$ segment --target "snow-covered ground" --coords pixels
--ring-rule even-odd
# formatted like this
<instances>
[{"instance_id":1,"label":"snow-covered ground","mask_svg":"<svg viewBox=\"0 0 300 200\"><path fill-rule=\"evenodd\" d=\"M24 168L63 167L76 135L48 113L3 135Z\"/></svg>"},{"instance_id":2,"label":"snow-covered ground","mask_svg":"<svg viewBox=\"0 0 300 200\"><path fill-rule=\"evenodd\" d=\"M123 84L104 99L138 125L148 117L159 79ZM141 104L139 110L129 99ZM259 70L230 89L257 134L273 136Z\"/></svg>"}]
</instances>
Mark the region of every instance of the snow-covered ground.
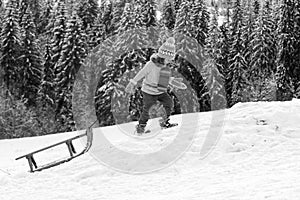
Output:
<instances>
[{"instance_id":1,"label":"snow-covered ground","mask_svg":"<svg viewBox=\"0 0 300 200\"><path fill-rule=\"evenodd\" d=\"M189 119L189 123L183 127L179 127L165 130L152 138L143 140L133 139L122 133L122 126L115 126L94 130L95 140L90 152L62 165L36 173L29 173L26 159L15 161L14 159L21 155L78 134L77 132L27 138L0 141L0 200L31 200L35 199L52 200L123 200L140 199L163 200L167 199L178 200L197 200L201 199L228 200L260 199L287 200L300 200L300 100L294 100L289 102L274 102L240 103L225 112L224 124L220 123L222 133L211 153L204 158L199 155L205 140L210 136L211 124L215 124L212 116L218 112L199 113L190 118L186 115L173 116L172 120L177 121ZM130 173L144 168L143 163L136 163L137 168L122 161L124 165L119 165L119 171L114 170L108 163L101 164L98 150L112 157L108 160L115 161L122 159L108 150L113 146L131 154L145 154L161 151L165 147L173 143L176 136L181 130L185 130L188 136L194 129L189 127L197 128L192 141L189 136L185 142L189 140L193 144L172 164L164 163L167 157L160 157L156 164L160 162L165 164L163 169L150 173L144 173L137 175ZM45 162L62 156L67 148L62 146L40 155L38 162ZM101 133L109 140L112 146L101 147ZM75 145L79 149L84 141L79 140ZM127 172L121 172L121 168Z\"/></svg>"}]
</instances>

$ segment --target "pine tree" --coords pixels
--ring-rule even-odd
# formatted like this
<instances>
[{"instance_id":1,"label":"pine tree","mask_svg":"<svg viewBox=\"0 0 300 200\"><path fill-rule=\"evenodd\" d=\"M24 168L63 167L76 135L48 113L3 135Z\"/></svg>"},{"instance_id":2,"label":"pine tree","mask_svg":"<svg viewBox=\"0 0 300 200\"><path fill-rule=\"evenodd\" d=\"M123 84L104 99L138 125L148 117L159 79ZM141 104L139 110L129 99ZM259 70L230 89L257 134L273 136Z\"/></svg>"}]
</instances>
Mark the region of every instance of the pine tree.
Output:
<instances>
[{"instance_id":1,"label":"pine tree","mask_svg":"<svg viewBox=\"0 0 300 200\"><path fill-rule=\"evenodd\" d=\"M109 37L114 33L113 30L113 26L112 22L113 16L113 5L111 1L109 0L105 1L104 0L101 7L102 7L100 14L101 12L102 14L102 23L104 27L104 36L105 38Z\"/></svg>"},{"instance_id":2,"label":"pine tree","mask_svg":"<svg viewBox=\"0 0 300 200\"><path fill-rule=\"evenodd\" d=\"M205 73L206 85L208 89L208 94L210 95L213 108L213 110L218 109L222 109L227 107L225 90L224 85L224 71L221 60L222 55L221 52L221 42L220 44L221 33L219 28L217 18L218 20L218 13L216 9L214 9L212 15L212 19L210 25L209 31L210 33L207 39L207 43L206 48L208 54L208 58L205 63L204 69Z\"/></svg>"},{"instance_id":3,"label":"pine tree","mask_svg":"<svg viewBox=\"0 0 300 200\"><path fill-rule=\"evenodd\" d=\"M143 16L142 9L144 5L144 4L143 0L134 0L133 3L134 7L133 5L133 10L134 16L132 16L132 18L134 22L134 26L135 28L139 28L144 26L143 20Z\"/></svg>"},{"instance_id":4,"label":"pine tree","mask_svg":"<svg viewBox=\"0 0 300 200\"><path fill-rule=\"evenodd\" d=\"M79 3L77 12L79 17L81 18L83 26L83 30L84 30L88 27L92 27L94 24L99 12L99 6L97 1L95 0L81 0Z\"/></svg>"},{"instance_id":5,"label":"pine tree","mask_svg":"<svg viewBox=\"0 0 300 200\"><path fill-rule=\"evenodd\" d=\"M0 0L0 20L2 21L4 13L4 5L2 0Z\"/></svg>"},{"instance_id":6,"label":"pine tree","mask_svg":"<svg viewBox=\"0 0 300 200\"><path fill-rule=\"evenodd\" d=\"M32 106L36 105L36 101L39 88L40 88L42 72L41 71L42 60L41 57L37 42L36 29L30 9L28 8L24 13L23 18L21 21L21 25L24 30L24 34L22 38L22 55L21 57L22 67L20 71L22 87L21 85L21 93L23 97L27 102L27 105Z\"/></svg>"},{"instance_id":7,"label":"pine tree","mask_svg":"<svg viewBox=\"0 0 300 200\"><path fill-rule=\"evenodd\" d=\"M50 45L48 45L46 46L46 50L43 66L43 72L41 85L39 93L40 101L41 101L45 102L43 103L52 107L56 106L55 105L55 83L54 81L55 77L54 70L53 66L54 66L52 62L51 55Z\"/></svg>"},{"instance_id":8,"label":"pine tree","mask_svg":"<svg viewBox=\"0 0 300 200\"><path fill-rule=\"evenodd\" d=\"M175 26L176 15L174 5L173 5L171 0L165 0L163 4L162 16L161 20L164 26L168 28L169 30L173 30Z\"/></svg>"},{"instance_id":9,"label":"pine tree","mask_svg":"<svg viewBox=\"0 0 300 200\"><path fill-rule=\"evenodd\" d=\"M203 46L205 46L205 41L208 36L209 24L209 13L205 4L203 1L204 0L194 0L192 4L191 12L191 16L193 31L192 29L193 36L197 41L197 42Z\"/></svg>"},{"instance_id":10,"label":"pine tree","mask_svg":"<svg viewBox=\"0 0 300 200\"><path fill-rule=\"evenodd\" d=\"M35 25L35 27L39 27L40 23L41 23L42 7L40 0L29 0L31 1L25 0L20 0L19 4L20 16L20 22L21 24L21 20L24 18L24 14L25 16L27 11L29 8L31 13L32 12L33 21Z\"/></svg>"},{"instance_id":11,"label":"pine tree","mask_svg":"<svg viewBox=\"0 0 300 200\"><path fill-rule=\"evenodd\" d=\"M224 23L220 28L220 54L221 56L219 57L217 62L222 66L220 72L224 78L224 85L226 93L226 97L227 105L228 107L231 100L232 89L231 85L232 81L230 78L230 76L231 72L229 67L230 63L229 64L230 54L230 34L228 26L227 28L228 24L226 23Z\"/></svg>"},{"instance_id":12,"label":"pine tree","mask_svg":"<svg viewBox=\"0 0 300 200\"><path fill-rule=\"evenodd\" d=\"M276 95L278 100L282 101L291 99L293 95L293 79L292 81L293 73L294 50L293 46L294 36L293 37L294 25L294 16L293 11L294 7L293 0L284 0L281 7L281 11L282 11L280 20L279 31L279 53L277 61L277 70L276 74L277 90Z\"/></svg>"},{"instance_id":13,"label":"pine tree","mask_svg":"<svg viewBox=\"0 0 300 200\"><path fill-rule=\"evenodd\" d=\"M212 13L212 18L210 22L209 31L210 32L207 42L206 48L209 55L209 56L215 60L217 60L220 52L219 48L218 50L220 43L219 45L219 40L221 36L220 30L219 28L217 18L218 20L218 12L215 8ZM223 71L222 69L221 71Z\"/></svg>"},{"instance_id":14,"label":"pine tree","mask_svg":"<svg viewBox=\"0 0 300 200\"><path fill-rule=\"evenodd\" d=\"M112 16L113 16L111 24L112 24L112 30L113 34L116 34L118 29L118 25L119 21L123 18L121 18L124 10L125 5L125 1L123 0L117 0L114 5L113 7L113 11Z\"/></svg>"},{"instance_id":15,"label":"pine tree","mask_svg":"<svg viewBox=\"0 0 300 200\"><path fill-rule=\"evenodd\" d=\"M57 64L57 74L56 78L57 88L57 97L56 101L57 105L56 112L58 121L68 130L74 130L74 123L72 111L72 90L75 76L81 67L86 56L86 47L84 43L86 37L82 29L82 26L78 17L75 14L68 22L65 39L63 43L61 56Z\"/></svg>"},{"instance_id":16,"label":"pine tree","mask_svg":"<svg viewBox=\"0 0 300 200\"><path fill-rule=\"evenodd\" d=\"M50 46L51 46L52 61L51 61L54 66L52 66L54 72L56 75L56 68L55 66L60 58L62 50L62 46L65 35L66 27L66 23L68 18L67 13L65 2L65 0L59 0L57 7L55 11L55 16L57 16L55 19L53 28L51 32L52 35L51 36Z\"/></svg>"},{"instance_id":17,"label":"pine tree","mask_svg":"<svg viewBox=\"0 0 300 200\"><path fill-rule=\"evenodd\" d=\"M232 10L233 4L233 0L226 0L224 4L224 5L226 9L226 15L225 13L226 17L225 15L226 19L226 23L228 24L231 22Z\"/></svg>"},{"instance_id":18,"label":"pine tree","mask_svg":"<svg viewBox=\"0 0 300 200\"><path fill-rule=\"evenodd\" d=\"M294 56L295 61L294 66L293 76L294 88L294 95L292 95L296 98L300 98L300 2L296 0L294 10L295 8L295 22L294 35L295 33L294 47L295 51Z\"/></svg>"},{"instance_id":19,"label":"pine tree","mask_svg":"<svg viewBox=\"0 0 300 200\"><path fill-rule=\"evenodd\" d=\"M0 25L1 23L0 30L0 34L2 31L2 26L4 18L4 11L5 11L3 2L1 1L3 0L0 0ZM1 45L0 47L1 49Z\"/></svg>"},{"instance_id":20,"label":"pine tree","mask_svg":"<svg viewBox=\"0 0 300 200\"><path fill-rule=\"evenodd\" d=\"M144 26L148 28L149 27L157 26L156 17L156 12L155 8L156 4L154 0L142 0L141 11L143 27Z\"/></svg>"},{"instance_id":21,"label":"pine tree","mask_svg":"<svg viewBox=\"0 0 300 200\"><path fill-rule=\"evenodd\" d=\"M275 66L275 62L276 50L274 49L275 37L273 27L274 29L274 23L270 13L272 12L269 1L267 1L259 14L258 18L256 22L256 25L251 38L253 38L250 45L253 47L253 53L251 57L250 67L251 69L250 73L252 84L254 91L251 93L254 93L254 100L268 100L265 97L266 87L269 83L272 78Z\"/></svg>"},{"instance_id":22,"label":"pine tree","mask_svg":"<svg viewBox=\"0 0 300 200\"><path fill-rule=\"evenodd\" d=\"M19 73L21 68L20 64L21 46L22 46L21 42L21 38L20 27L18 22L19 18L18 14L17 3L15 0L9 0L6 7L5 17L3 23L1 35L1 46L0 44L1 50L0 65L3 70L3 80L6 86L13 95L20 97L20 93L19 89L21 85L20 80L20 75Z\"/></svg>"},{"instance_id":23,"label":"pine tree","mask_svg":"<svg viewBox=\"0 0 300 200\"><path fill-rule=\"evenodd\" d=\"M231 39L232 39L231 43L230 52L229 67L230 73L228 79L231 80L230 86L232 94L228 94L232 97L230 99L229 106L235 105L235 103L248 101L248 93L247 88L248 84L247 77L247 64L244 55L244 50L242 34L243 21L242 18L242 11L241 7L240 0L237 0L234 5L233 15L232 19L231 28L232 26L231 35Z\"/></svg>"},{"instance_id":24,"label":"pine tree","mask_svg":"<svg viewBox=\"0 0 300 200\"><path fill-rule=\"evenodd\" d=\"M134 9L132 4L128 3L126 3L125 6L124 11L118 25L119 29L118 30L118 34L125 32L127 30L134 29L135 27L135 20L133 16L135 16L134 13Z\"/></svg>"},{"instance_id":25,"label":"pine tree","mask_svg":"<svg viewBox=\"0 0 300 200\"><path fill-rule=\"evenodd\" d=\"M54 24L51 24L52 21L54 21L53 8L54 10L54 0L46 0L45 5L43 7L40 18L41 18L40 22L37 27L38 32L41 34L48 34L49 31L50 33L52 29Z\"/></svg>"},{"instance_id":26,"label":"pine tree","mask_svg":"<svg viewBox=\"0 0 300 200\"><path fill-rule=\"evenodd\" d=\"M190 37L194 36L192 34L193 23L191 19L190 8L192 6L191 2L182 2L181 5L180 9L178 11L176 18L175 28L175 32L179 33L184 34L189 37Z\"/></svg>"},{"instance_id":27,"label":"pine tree","mask_svg":"<svg viewBox=\"0 0 300 200\"><path fill-rule=\"evenodd\" d=\"M256 25L256 23L259 19L258 20L259 8L259 3L257 6L257 1L254 2L252 6L252 1L245 1L242 5L244 15L243 20L242 35L244 48L244 52L243 52L246 62L247 66L250 66L250 64L253 52L253 45L252 47L253 42L252 41L254 38L255 37L253 33Z\"/></svg>"},{"instance_id":28,"label":"pine tree","mask_svg":"<svg viewBox=\"0 0 300 200\"><path fill-rule=\"evenodd\" d=\"M177 17L177 14L179 11L182 5L181 5L183 0L174 0L174 6L176 15Z\"/></svg>"},{"instance_id":29,"label":"pine tree","mask_svg":"<svg viewBox=\"0 0 300 200\"><path fill-rule=\"evenodd\" d=\"M258 0L254 0L253 6L253 10L255 17L253 18L257 18L259 16L260 12L260 2Z\"/></svg>"},{"instance_id":30,"label":"pine tree","mask_svg":"<svg viewBox=\"0 0 300 200\"><path fill-rule=\"evenodd\" d=\"M87 37L87 43L86 41L88 48L88 52L92 51L93 49L103 42L105 35L105 29L104 24L103 26L100 16L99 18L100 14L96 20L94 25L90 27L90 26L85 30Z\"/></svg>"},{"instance_id":31,"label":"pine tree","mask_svg":"<svg viewBox=\"0 0 300 200\"><path fill-rule=\"evenodd\" d=\"M200 107L200 111L206 111L210 110L210 98L207 92L208 90L205 85L205 81L201 75L203 68L204 57L203 52L203 48L197 41L193 36L193 24L190 13L191 2L187 2L183 1L178 12L174 30L175 34L176 42L176 47L180 50L176 53L180 56L177 61L176 65L179 67L178 70L185 79L188 80L194 90L196 91L197 97L199 100ZM187 105L182 105L183 108Z\"/></svg>"},{"instance_id":32,"label":"pine tree","mask_svg":"<svg viewBox=\"0 0 300 200\"><path fill-rule=\"evenodd\" d=\"M88 43L88 51L93 49L100 43L99 40L101 40L101 36L102 38L100 27L98 21L100 13L99 12L99 8L98 1L94 0L85 0L79 2L76 9L77 9L77 13L80 18L82 22L82 29L84 30L87 37L86 40L87 45Z\"/></svg>"},{"instance_id":33,"label":"pine tree","mask_svg":"<svg viewBox=\"0 0 300 200\"><path fill-rule=\"evenodd\" d=\"M0 116L0 139L6 139L26 137L41 135L42 132L38 123L35 112L27 107L22 99L16 99L9 91L0 91L0 111L1 109Z\"/></svg>"}]
</instances>

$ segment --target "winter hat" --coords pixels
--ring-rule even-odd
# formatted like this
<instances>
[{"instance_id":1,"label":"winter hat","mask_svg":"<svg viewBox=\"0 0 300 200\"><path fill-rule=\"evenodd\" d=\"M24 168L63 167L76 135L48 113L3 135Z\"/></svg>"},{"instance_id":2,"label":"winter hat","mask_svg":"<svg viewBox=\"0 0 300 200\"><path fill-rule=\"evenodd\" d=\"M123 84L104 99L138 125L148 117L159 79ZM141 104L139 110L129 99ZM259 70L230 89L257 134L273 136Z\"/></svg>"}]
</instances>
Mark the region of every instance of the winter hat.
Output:
<instances>
[{"instance_id":1,"label":"winter hat","mask_svg":"<svg viewBox=\"0 0 300 200\"><path fill-rule=\"evenodd\" d=\"M176 51L175 53L175 51L176 47L175 49L175 41L174 37L171 37L167 39L165 43L164 42L160 48L159 48L158 52L158 56L164 58L172 60L174 59Z\"/></svg>"}]
</instances>

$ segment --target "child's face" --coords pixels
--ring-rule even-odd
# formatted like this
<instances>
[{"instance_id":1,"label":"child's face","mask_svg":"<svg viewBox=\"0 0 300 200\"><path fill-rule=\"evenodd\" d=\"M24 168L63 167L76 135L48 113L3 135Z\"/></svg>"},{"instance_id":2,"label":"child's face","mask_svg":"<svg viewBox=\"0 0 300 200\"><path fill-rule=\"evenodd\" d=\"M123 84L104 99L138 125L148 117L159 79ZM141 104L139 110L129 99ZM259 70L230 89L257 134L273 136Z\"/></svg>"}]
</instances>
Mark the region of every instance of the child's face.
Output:
<instances>
[{"instance_id":1,"label":"child's face","mask_svg":"<svg viewBox=\"0 0 300 200\"><path fill-rule=\"evenodd\" d=\"M171 63L172 60L170 59L165 58L165 64Z\"/></svg>"}]
</instances>

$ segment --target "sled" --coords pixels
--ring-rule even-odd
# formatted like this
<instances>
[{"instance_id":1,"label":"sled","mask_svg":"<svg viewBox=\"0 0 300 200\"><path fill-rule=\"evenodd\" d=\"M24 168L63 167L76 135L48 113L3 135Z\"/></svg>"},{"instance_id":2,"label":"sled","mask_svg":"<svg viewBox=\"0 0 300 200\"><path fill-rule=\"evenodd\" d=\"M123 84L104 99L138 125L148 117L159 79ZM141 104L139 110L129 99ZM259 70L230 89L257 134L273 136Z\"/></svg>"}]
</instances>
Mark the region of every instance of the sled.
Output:
<instances>
[{"instance_id":1,"label":"sled","mask_svg":"<svg viewBox=\"0 0 300 200\"><path fill-rule=\"evenodd\" d=\"M92 128L88 128L85 133L65 140L57 143L38 150L32 152L24 155L17 158L15 159L18 160L24 158L28 159L28 163L30 168L30 172L34 172L39 171L53 167L69 161L87 152L90 148L92 144L93 136ZM47 164L40 166L38 166L34 158L34 155L41 152L59 145L63 145L65 143L69 151L70 156L66 158L63 158ZM82 151L78 153L76 151L72 142L77 139L87 136L87 140L86 145Z\"/></svg>"}]
</instances>

